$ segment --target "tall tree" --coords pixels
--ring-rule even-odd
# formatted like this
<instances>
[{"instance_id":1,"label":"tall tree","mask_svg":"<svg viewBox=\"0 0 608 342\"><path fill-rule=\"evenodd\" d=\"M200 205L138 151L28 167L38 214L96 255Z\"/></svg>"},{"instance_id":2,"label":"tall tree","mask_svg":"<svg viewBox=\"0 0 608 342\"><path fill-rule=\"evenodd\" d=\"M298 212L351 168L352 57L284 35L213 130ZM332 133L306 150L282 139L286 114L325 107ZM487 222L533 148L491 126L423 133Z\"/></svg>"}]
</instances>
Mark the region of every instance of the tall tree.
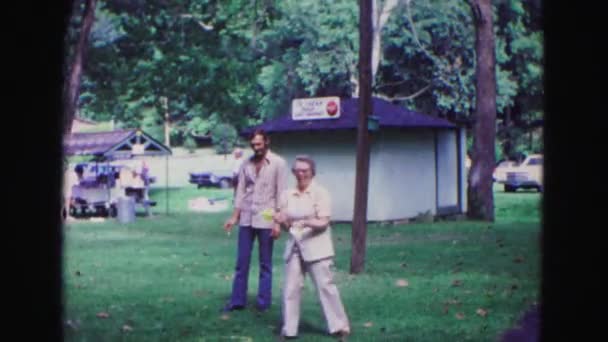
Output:
<instances>
[{"instance_id":1,"label":"tall tree","mask_svg":"<svg viewBox=\"0 0 608 342\"><path fill-rule=\"evenodd\" d=\"M470 218L492 221L494 220L494 209L492 172L495 164L496 107L496 71L495 42L493 24L491 0L469 0L474 20L476 36L475 48L476 54L476 90L473 132L473 153L472 164L468 180L468 214Z\"/></svg>"},{"instance_id":2,"label":"tall tree","mask_svg":"<svg viewBox=\"0 0 608 342\"><path fill-rule=\"evenodd\" d=\"M64 90L64 134L69 134L71 131L73 118L77 110L83 67L86 57L86 53L88 49L89 37L94 22L95 14L95 9L97 0L85 0L85 7L82 16L82 22L79 37L76 48L74 51L69 76L66 80L66 84Z\"/></svg>"}]
</instances>

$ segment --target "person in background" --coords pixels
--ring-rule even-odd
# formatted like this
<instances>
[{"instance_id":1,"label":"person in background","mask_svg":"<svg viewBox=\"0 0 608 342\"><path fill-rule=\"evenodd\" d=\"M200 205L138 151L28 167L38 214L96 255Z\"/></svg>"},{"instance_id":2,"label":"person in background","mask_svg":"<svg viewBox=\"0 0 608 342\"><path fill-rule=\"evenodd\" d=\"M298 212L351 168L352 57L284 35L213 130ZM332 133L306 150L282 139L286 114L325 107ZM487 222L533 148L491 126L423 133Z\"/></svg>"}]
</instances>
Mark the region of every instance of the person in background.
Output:
<instances>
[{"instance_id":1,"label":"person in background","mask_svg":"<svg viewBox=\"0 0 608 342\"><path fill-rule=\"evenodd\" d=\"M331 200L329 192L322 186L312 181L316 173L316 168L314 160L308 156L297 156L293 165L292 171L297 181L296 187L285 191L281 194L279 212L274 214L273 219L289 232L284 254L285 266L282 300L283 324L281 331L281 339L297 338L300 315L301 294L304 284L304 277L308 273L315 285L317 293L328 328L328 332L343 341L350 333L350 324L344 309L337 286L334 282L332 269L334 253L330 224L331 210Z\"/></svg>"},{"instance_id":2,"label":"person in background","mask_svg":"<svg viewBox=\"0 0 608 342\"><path fill-rule=\"evenodd\" d=\"M234 189L234 195L236 198L236 190L238 183L238 177L239 171L243 161L242 162L243 151L242 149L238 147L234 149L233 154L234 159L232 173L232 185Z\"/></svg>"},{"instance_id":3,"label":"person in background","mask_svg":"<svg viewBox=\"0 0 608 342\"><path fill-rule=\"evenodd\" d=\"M64 220L71 220L70 212L70 208L71 204L75 197L79 194L78 190L78 186L83 178L84 170L83 165L78 165L72 170L68 169L64 171L63 191L63 195L64 203L62 212L62 216Z\"/></svg>"},{"instance_id":4,"label":"person in background","mask_svg":"<svg viewBox=\"0 0 608 342\"><path fill-rule=\"evenodd\" d=\"M258 238L259 262L259 282L256 306L257 311L266 311L271 305L273 239L279 238L280 232L279 224L273 221L272 214L268 217L267 212L272 211L277 211L279 196L287 185L287 165L284 159L270 150L270 137L262 130L256 130L250 137L250 144L254 154L243 162L239 171L233 213L224 225L224 229L229 233L235 224L239 223L237 259L231 297L229 301L223 309L224 312L243 309L247 303L247 295L248 279L251 255L254 240Z\"/></svg>"}]
</instances>

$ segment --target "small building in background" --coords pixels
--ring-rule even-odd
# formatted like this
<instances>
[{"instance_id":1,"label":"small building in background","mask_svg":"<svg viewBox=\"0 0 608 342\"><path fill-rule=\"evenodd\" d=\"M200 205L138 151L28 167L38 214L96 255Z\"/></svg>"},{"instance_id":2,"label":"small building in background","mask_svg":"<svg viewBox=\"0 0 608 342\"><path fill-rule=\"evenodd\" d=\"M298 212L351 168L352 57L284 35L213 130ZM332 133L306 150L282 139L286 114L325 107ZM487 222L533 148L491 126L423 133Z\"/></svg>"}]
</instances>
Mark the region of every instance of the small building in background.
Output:
<instances>
[{"instance_id":1,"label":"small building in background","mask_svg":"<svg viewBox=\"0 0 608 342\"><path fill-rule=\"evenodd\" d=\"M370 124L370 160L368 210L367 217L369 221L388 221L410 219L422 214L442 215L461 214L466 213L466 144L465 129L447 120L412 111L378 98L373 98L373 116L376 120ZM271 149L282 156L291 164L297 154L308 154L317 162L317 173L315 180L324 185L332 195L332 220L349 222L353 219L356 164L358 98L339 100L339 118L315 120L293 120L291 112L240 132L246 135L258 127L271 134ZM294 177L290 175L290 187L295 185Z\"/></svg>"}]
</instances>

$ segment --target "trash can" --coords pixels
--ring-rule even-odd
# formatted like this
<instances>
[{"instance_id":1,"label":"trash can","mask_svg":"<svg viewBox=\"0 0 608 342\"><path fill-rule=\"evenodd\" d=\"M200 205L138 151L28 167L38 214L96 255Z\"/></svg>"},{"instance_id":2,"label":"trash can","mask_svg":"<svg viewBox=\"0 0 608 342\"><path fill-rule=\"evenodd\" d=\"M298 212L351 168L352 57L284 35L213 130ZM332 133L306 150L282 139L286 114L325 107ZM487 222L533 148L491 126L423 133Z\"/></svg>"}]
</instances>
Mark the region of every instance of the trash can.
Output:
<instances>
[{"instance_id":1,"label":"trash can","mask_svg":"<svg viewBox=\"0 0 608 342\"><path fill-rule=\"evenodd\" d=\"M129 223L135 221L135 202L133 198L128 196L126 197L119 197L117 203L117 218L118 222L123 223Z\"/></svg>"}]
</instances>

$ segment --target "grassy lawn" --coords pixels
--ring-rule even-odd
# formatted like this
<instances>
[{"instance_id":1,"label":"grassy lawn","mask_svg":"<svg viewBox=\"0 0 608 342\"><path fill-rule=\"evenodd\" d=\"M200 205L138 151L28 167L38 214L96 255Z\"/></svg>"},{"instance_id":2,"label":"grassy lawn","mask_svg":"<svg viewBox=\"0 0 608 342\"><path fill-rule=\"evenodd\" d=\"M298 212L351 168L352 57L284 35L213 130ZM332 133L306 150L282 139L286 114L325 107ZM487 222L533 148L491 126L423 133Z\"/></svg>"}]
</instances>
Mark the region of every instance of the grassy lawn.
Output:
<instances>
[{"instance_id":1,"label":"grassy lawn","mask_svg":"<svg viewBox=\"0 0 608 342\"><path fill-rule=\"evenodd\" d=\"M186 200L200 196L212 197L231 196L231 190L207 190L188 187L170 190L170 216L165 215L165 194L162 190L153 194L159 202L154 217L139 217L135 223L122 225L113 220L71 223L65 230L64 269L66 339L70 341L272 341L278 333L280 317L280 295L284 236L276 243L274 251L274 269L273 306L269 313L258 314L251 308L227 315L218 313L230 294L235 258L236 233L228 237L220 227L229 213L194 213L188 211ZM357 276L348 275L350 256L350 225L334 225L334 239L336 250L336 279L353 331L350 341L493 341L505 330L513 326L524 310L537 301L540 275L539 234L540 229L539 194L532 192L505 193L498 187L495 192L497 221L493 224L465 221L452 221L399 225L369 225L365 273ZM332 341L331 337L325 335L325 323L311 282L307 278L303 299L299 341ZM249 291L251 304L257 290L257 250L254 250Z\"/></svg>"}]
</instances>

